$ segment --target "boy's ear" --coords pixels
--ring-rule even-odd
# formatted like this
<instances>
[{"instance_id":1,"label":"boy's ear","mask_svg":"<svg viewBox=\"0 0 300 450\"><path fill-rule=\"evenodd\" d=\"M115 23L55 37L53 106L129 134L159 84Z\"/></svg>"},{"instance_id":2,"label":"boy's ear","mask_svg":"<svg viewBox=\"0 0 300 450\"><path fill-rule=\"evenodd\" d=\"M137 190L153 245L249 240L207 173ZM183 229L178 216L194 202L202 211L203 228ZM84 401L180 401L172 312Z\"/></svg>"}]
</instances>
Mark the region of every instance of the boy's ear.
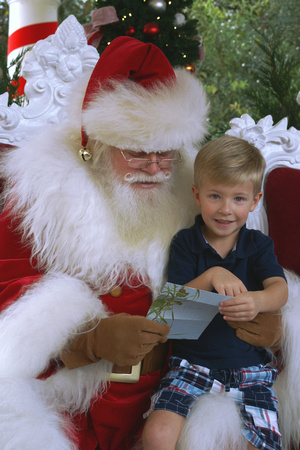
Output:
<instances>
[{"instance_id":1,"label":"boy's ear","mask_svg":"<svg viewBox=\"0 0 300 450\"><path fill-rule=\"evenodd\" d=\"M200 206L199 192L196 186L194 185L192 185L192 190L197 206L199 206L200 208L201 204Z\"/></svg>"},{"instance_id":2,"label":"boy's ear","mask_svg":"<svg viewBox=\"0 0 300 450\"><path fill-rule=\"evenodd\" d=\"M254 211L254 210L261 199L263 194L264 193L260 192L254 197L253 202L250 209L250 212Z\"/></svg>"}]
</instances>

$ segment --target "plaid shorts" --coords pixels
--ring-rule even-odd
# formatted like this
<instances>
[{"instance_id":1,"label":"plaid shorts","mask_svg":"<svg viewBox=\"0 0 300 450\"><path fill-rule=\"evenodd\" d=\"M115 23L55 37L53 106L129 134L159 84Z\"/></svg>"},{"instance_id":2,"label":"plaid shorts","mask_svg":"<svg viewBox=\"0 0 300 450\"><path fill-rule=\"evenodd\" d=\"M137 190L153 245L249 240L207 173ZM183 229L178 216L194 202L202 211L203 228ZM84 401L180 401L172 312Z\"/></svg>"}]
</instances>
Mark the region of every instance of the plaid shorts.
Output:
<instances>
[{"instance_id":1,"label":"plaid shorts","mask_svg":"<svg viewBox=\"0 0 300 450\"><path fill-rule=\"evenodd\" d=\"M146 416L153 410L168 410L187 417L199 396L209 392L226 392L238 404L244 425L243 434L249 442L259 449L281 450L281 435L279 431L278 424L277 398L272 388L277 376L277 370L269 365L261 365L238 369L209 369L205 367L190 364L185 360L175 357L171 357L169 362L170 370L162 380L159 389L154 392L151 398L151 406Z\"/></svg>"}]
</instances>

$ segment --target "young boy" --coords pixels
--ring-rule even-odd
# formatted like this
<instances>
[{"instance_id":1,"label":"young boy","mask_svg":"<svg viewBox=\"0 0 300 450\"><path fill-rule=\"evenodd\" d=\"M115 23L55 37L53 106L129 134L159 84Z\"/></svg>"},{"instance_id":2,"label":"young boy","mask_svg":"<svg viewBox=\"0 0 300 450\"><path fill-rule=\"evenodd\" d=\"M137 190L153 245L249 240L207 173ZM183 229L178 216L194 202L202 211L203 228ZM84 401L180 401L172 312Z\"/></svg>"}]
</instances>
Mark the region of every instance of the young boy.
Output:
<instances>
[{"instance_id":1,"label":"young boy","mask_svg":"<svg viewBox=\"0 0 300 450\"><path fill-rule=\"evenodd\" d=\"M278 427L277 400L272 388L278 372L270 364L272 357L266 349L250 345L236 337L234 330L226 321L250 321L260 312L275 311L287 302L287 286L282 268L278 265L271 239L256 230L248 230L245 225L249 212L253 211L262 197L261 186L266 163L259 150L244 140L228 136L223 136L204 145L195 159L193 194L201 212L196 218L195 224L189 229L181 230L174 238L171 245L168 272L168 281L200 289L211 290L234 298L220 303L219 312L197 340L174 340L169 366L170 370L161 383L160 387L152 396L151 412L147 420L143 435L143 450L174 450L185 420L198 397L209 392L214 380L223 383L225 391L234 390L239 391L239 406L244 425L243 433L248 442L248 448L281 449L281 437Z\"/></svg>"}]
</instances>

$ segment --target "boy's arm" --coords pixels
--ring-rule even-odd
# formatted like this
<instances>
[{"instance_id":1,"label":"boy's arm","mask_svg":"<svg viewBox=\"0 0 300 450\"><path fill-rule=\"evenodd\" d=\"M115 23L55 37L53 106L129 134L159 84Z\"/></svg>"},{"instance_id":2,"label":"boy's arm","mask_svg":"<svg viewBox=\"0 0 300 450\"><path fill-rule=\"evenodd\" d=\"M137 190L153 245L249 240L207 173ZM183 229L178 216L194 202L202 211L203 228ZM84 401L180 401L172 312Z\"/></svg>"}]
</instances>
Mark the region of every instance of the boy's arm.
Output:
<instances>
[{"instance_id":1,"label":"boy's arm","mask_svg":"<svg viewBox=\"0 0 300 450\"><path fill-rule=\"evenodd\" d=\"M279 309L287 302L288 294L287 284L284 278L278 277L272 277L263 281L263 285L264 289L259 291L244 292L225 302L221 302L219 308L220 313L223 315L225 320L234 321L251 321L260 313L274 311Z\"/></svg>"},{"instance_id":2,"label":"boy's arm","mask_svg":"<svg viewBox=\"0 0 300 450\"><path fill-rule=\"evenodd\" d=\"M261 303L260 301L261 307L259 312L267 312L276 310L280 308L285 305L288 299L288 290L287 283L285 279L281 277L273 277L267 279L263 281L264 291L258 291L262 293Z\"/></svg>"},{"instance_id":3,"label":"boy's arm","mask_svg":"<svg viewBox=\"0 0 300 450\"><path fill-rule=\"evenodd\" d=\"M258 313L253 320L244 321L240 320L227 320L228 325L235 329L235 333L238 338L252 345L267 348L274 354L280 349L282 337L282 315L280 309L287 301L287 285L284 279L280 277L273 277L263 281L264 291L258 291L257 294L263 294L261 298L261 308L270 309L267 311ZM279 307L277 310L275 307L276 302Z\"/></svg>"},{"instance_id":4,"label":"boy's arm","mask_svg":"<svg viewBox=\"0 0 300 450\"><path fill-rule=\"evenodd\" d=\"M226 321L230 326L235 329L235 333L238 338L252 345L261 347L268 348L274 353L280 348L282 324L281 323L281 313L279 307L277 311L258 313L253 320L243 321ZM237 295L241 292L247 291L242 282L230 272L223 268L219 267L215 267L208 270L201 275L187 283L186 285L191 287L210 291L214 288L218 293L226 295ZM271 299L273 290L276 290L275 297L279 296L279 302L281 306L285 302L287 287L284 279L280 277L273 277L263 281L264 291L258 291L267 294L267 299ZM234 284L236 294L229 293Z\"/></svg>"}]
</instances>

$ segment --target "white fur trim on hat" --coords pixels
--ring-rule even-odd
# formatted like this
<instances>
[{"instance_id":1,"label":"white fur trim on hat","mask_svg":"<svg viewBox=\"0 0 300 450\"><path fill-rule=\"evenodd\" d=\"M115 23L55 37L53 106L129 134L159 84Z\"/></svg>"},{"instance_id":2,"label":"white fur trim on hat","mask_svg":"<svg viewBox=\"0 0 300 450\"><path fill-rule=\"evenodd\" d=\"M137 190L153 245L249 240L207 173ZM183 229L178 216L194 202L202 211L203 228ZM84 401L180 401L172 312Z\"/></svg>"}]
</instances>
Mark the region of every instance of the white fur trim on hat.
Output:
<instances>
[{"instance_id":1,"label":"white fur trim on hat","mask_svg":"<svg viewBox=\"0 0 300 450\"><path fill-rule=\"evenodd\" d=\"M109 145L123 149L142 150L147 152L189 148L203 139L206 132L205 122L208 109L208 105L203 87L197 78L183 68L175 70L176 80L171 78L163 83L160 82L148 89L130 80L114 83L114 89L100 89L96 94L82 114L82 122L88 136Z\"/></svg>"}]
</instances>

